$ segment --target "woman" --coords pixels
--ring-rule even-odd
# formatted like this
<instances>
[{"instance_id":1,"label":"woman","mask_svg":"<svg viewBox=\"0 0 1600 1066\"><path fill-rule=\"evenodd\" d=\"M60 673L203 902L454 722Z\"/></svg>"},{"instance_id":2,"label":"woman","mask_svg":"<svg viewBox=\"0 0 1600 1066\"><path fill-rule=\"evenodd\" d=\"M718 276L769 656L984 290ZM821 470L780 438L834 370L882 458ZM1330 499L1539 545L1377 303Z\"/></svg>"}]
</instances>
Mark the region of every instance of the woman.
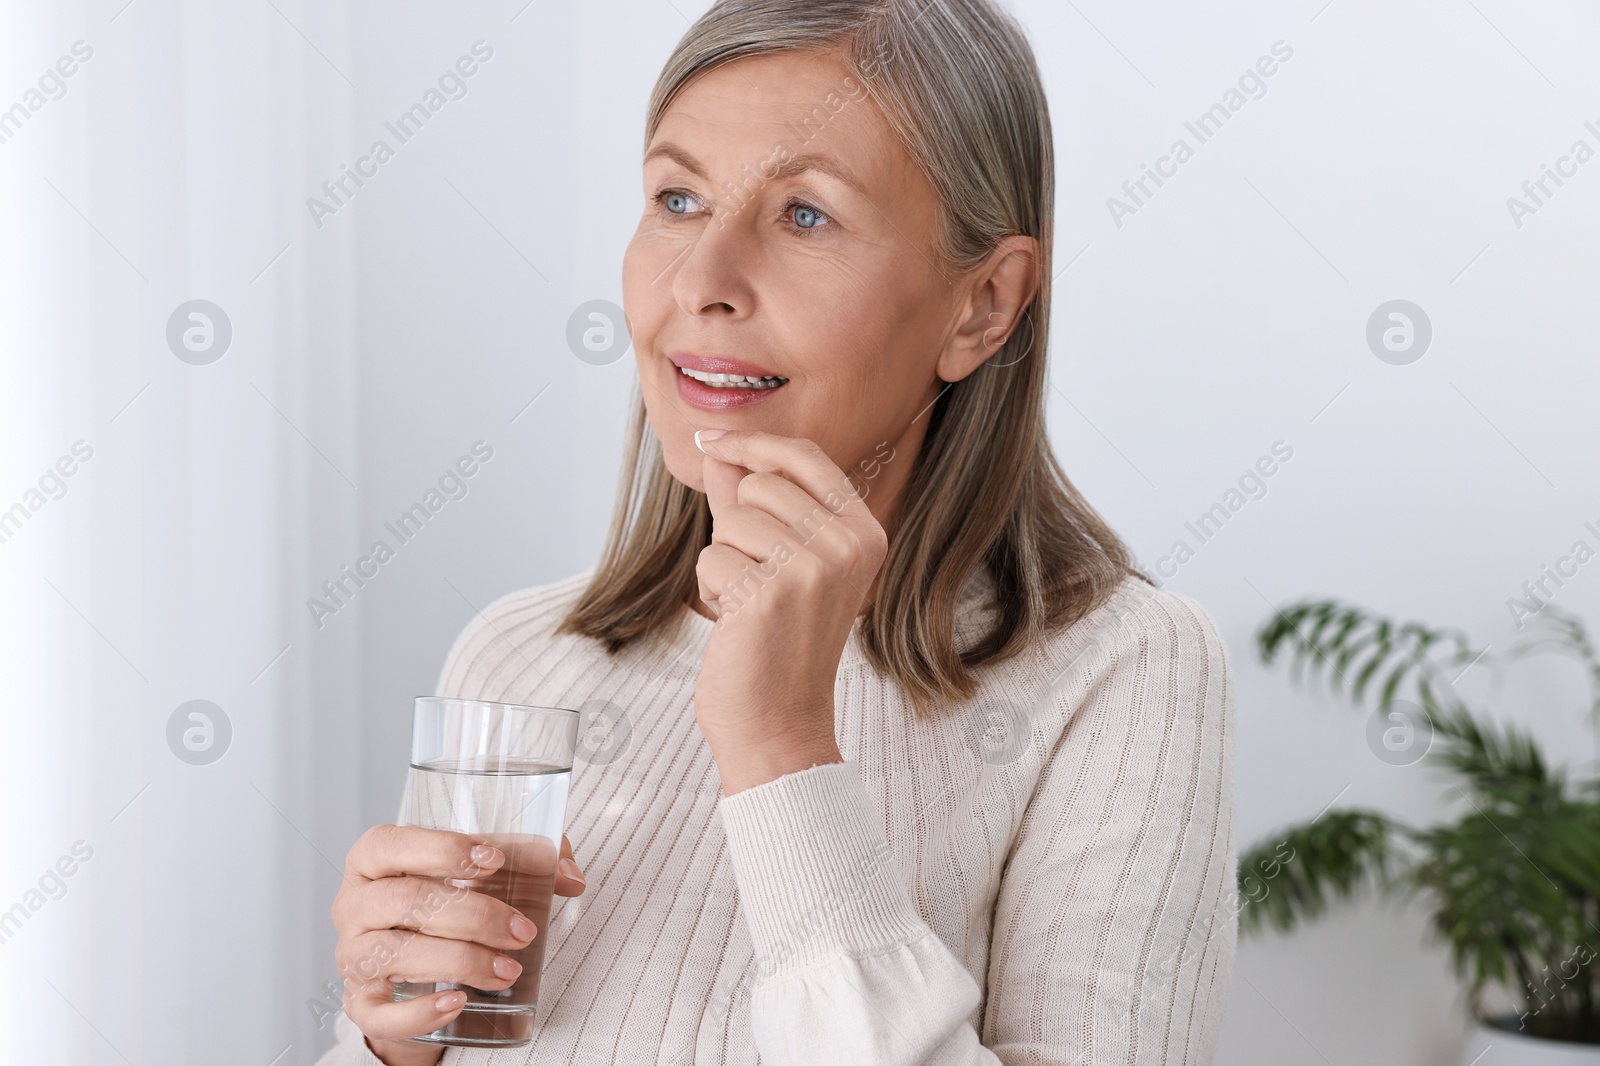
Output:
<instances>
[{"instance_id":1,"label":"woman","mask_svg":"<svg viewBox=\"0 0 1600 1066\"><path fill-rule=\"evenodd\" d=\"M440 677L441 693L533 705L610 704L615 731L575 767L567 826L590 883L568 864L552 921L535 1042L510 1051L451 1050L452 1063L1033 1063L1209 1063L1234 958L1230 663L1212 620L1186 597L1153 588L1057 466L1043 434L1054 168L1046 102L1026 40L990 0L723 0L692 26L668 62L652 99L646 132L644 213L624 260L624 294L642 386L616 518L602 561L589 573L501 598L457 638ZM324 1063L431 1064L441 1049L407 1040L454 1018L460 993L390 1003L391 977L507 988L515 972L496 951L526 944L530 928L492 899L410 931L398 921L414 882L474 862L468 837L384 826L357 842L334 911L347 990L341 1042ZM375 978L355 966L384 941L403 945Z\"/></svg>"}]
</instances>

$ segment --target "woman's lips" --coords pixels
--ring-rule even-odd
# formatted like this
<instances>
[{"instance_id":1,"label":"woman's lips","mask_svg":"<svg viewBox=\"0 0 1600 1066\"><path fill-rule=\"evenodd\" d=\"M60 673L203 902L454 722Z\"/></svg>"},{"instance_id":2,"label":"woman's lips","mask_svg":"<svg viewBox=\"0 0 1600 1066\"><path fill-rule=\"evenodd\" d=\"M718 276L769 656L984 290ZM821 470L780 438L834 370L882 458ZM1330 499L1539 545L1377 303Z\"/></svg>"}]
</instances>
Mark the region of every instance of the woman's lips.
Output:
<instances>
[{"instance_id":1,"label":"woman's lips","mask_svg":"<svg viewBox=\"0 0 1600 1066\"><path fill-rule=\"evenodd\" d=\"M675 366L679 396L687 403L703 410L716 411L747 407L767 400L787 385L763 388L747 387L718 387L705 384L690 377Z\"/></svg>"},{"instance_id":2,"label":"woman's lips","mask_svg":"<svg viewBox=\"0 0 1600 1066\"><path fill-rule=\"evenodd\" d=\"M776 376L766 369L730 356L697 353L683 350L668 353L668 360L678 368L685 368L705 374L733 374L760 378Z\"/></svg>"}]
</instances>

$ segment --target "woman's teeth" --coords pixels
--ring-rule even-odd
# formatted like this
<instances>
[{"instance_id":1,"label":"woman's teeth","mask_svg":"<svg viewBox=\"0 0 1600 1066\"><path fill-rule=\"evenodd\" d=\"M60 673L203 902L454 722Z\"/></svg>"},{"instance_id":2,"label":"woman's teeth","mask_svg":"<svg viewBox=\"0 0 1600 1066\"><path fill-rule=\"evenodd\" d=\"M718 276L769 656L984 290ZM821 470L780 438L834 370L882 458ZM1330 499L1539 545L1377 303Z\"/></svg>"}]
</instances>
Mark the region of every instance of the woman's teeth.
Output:
<instances>
[{"instance_id":1,"label":"woman's teeth","mask_svg":"<svg viewBox=\"0 0 1600 1066\"><path fill-rule=\"evenodd\" d=\"M711 387L718 388L740 388L763 389L774 388L786 383L788 379L776 376L758 378L734 374L719 374L705 373L680 367L681 373Z\"/></svg>"}]
</instances>

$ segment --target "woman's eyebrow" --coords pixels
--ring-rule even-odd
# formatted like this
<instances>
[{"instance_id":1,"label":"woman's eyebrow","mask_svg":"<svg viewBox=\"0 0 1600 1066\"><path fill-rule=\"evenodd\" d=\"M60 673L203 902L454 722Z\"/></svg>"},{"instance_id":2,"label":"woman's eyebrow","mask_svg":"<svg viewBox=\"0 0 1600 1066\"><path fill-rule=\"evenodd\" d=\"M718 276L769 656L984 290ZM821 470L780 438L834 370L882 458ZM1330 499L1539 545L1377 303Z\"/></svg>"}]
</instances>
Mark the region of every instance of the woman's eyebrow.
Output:
<instances>
[{"instance_id":1,"label":"woman's eyebrow","mask_svg":"<svg viewBox=\"0 0 1600 1066\"><path fill-rule=\"evenodd\" d=\"M864 184L836 161L815 153L804 153L792 156L779 164L771 175L766 175L764 166L756 171L768 180L791 178L812 170L829 175L865 198L871 199ZM643 159L644 164L659 156L664 156L704 180L711 181L703 166L686 150L672 142L660 142L649 149Z\"/></svg>"}]
</instances>

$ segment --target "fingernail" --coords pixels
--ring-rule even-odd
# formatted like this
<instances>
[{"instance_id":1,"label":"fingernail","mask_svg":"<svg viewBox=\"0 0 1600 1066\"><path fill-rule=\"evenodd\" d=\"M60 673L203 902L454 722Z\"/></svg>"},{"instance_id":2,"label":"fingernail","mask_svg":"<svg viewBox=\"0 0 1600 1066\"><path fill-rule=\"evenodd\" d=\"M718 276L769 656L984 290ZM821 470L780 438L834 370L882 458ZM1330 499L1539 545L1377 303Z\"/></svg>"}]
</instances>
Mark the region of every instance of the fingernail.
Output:
<instances>
[{"instance_id":1,"label":"fingernail","mask_svg":"<svg viewBox=\"0 0 1600 1066\"><path fill-rule=\"evenodd\" d=\"M436 1010L441 1013L448 1013L457 1009L464 1004L466 997L464 992L457 990L443 994L435 1000Z\"/></svg>"},{"instance_id":2,"label":"fingernail","mask_svg":"<svg viewBox=\"0 0 1600 1066\"><path fill-rule=\"evenodd\" d=\"M516 915L510 921L510 930L513 937L519 940L531 940L537 930L532 922L522 915Z\"/></svg>"},{"instance_id":3,"label":"fingernail","mask_svg":"<svg viewBox=\"0 0 1600 1066\"><path fill-rule=\"evenodd\" d=\"M487 867L493 863L497 855L497 849L487 845L476 845L471 849L470 856L473 863L481 867Z\"/></svg>"},{"instance_id":4,"label":"fingernail","mask_svg":"<svg viewBox=\"0 0 1600 1066\"><path fill-rule=\"evenodd\" d=\"M502 979L513 979L521 973L522 967L517 961L503 954L497 954L494 959L492 965L495 974Z\"/></svg>"},{"instance_id":5,"label":"fingernail","mask_svg":"<svg viewBox=\"0 0 1600 1066\"><path fill-rule=\"evenodd\" d=\"M579 867L571 857L562 857L558 864L559 871L568 877L582 884L587 883Z\"/></svg>"},{"instance_id":6,"label":"fingernail","mask_svg":"<svg viewBox=\"0 0 1600 1066\"><path fill-rule=\"evenodd\" d=\"M697 448L704 453L703 441L715 440L724 434L725 430L712 428L714 429L709 429L697 430L694 436Z\"/></svg>"}]
</instances>

